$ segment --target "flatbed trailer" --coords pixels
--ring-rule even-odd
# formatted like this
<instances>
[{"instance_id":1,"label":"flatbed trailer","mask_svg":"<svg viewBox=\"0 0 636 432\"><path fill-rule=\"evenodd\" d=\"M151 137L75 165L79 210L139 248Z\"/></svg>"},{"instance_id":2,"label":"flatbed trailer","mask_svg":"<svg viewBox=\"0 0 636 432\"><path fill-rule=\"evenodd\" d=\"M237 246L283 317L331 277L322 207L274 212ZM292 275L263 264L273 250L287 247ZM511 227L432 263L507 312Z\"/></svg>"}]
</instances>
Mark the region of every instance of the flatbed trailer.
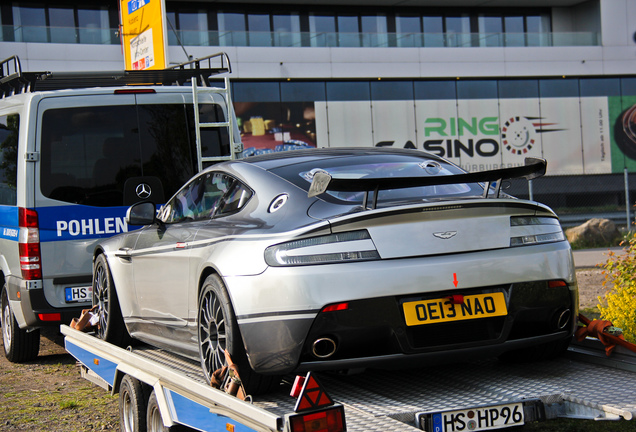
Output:
<instances>
[{"instance_id":1,"label":"flatbed trailer","mask_svg":"<svg viewBox=\"0 0 636 432\"><path fill-rule=\"evenodd\" d=\"M337 404L314 411L323 417L326 411L345 408L340 431L431 431L440 432L497 429L561 417L631 421L636 414L636 356L618 346L612 357L607 358L599 341L586 339L582 344L574 343L565 357L543 362L514 364L493 360L484 360L434 366L411 370L370 370L353 374L320 373L316 376ZM294 412L297 400L289 395L291 385L282 385L280 391L255 397L250 401L243 401L211 387L206 383L198 363L144 344L125 351L85 333L62 326L67 351L79 361L83 376L114 393L118 393L125 375L138 380L157 395L157 408L166 429L154 429L149 425L148 430L173 430L166 427L184 425L200 431L290 431L301 430L330 431L326 421L314 423L316 428L295 429L291 420L304 414Z\"/></svg>"}]
</instances>

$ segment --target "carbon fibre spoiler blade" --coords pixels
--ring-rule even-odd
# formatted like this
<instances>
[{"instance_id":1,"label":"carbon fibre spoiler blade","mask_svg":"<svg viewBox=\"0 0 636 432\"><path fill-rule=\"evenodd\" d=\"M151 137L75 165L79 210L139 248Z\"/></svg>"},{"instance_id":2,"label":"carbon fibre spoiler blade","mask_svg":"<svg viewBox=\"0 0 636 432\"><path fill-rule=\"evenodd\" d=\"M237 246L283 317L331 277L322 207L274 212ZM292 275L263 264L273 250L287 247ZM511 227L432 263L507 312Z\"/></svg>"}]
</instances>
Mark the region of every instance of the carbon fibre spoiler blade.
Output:
<instances>
[{"instance_id":1,"label":"carbon fibre spoiler blade","mask_svg":"<svg viewBox=\"0 0 636 432\"><path fill-rule=\"evenodd\" d=\"M348 179L333 177L325 171L319 171L315 173L307 197L313 197L321 194L329 190L333 191L354 192L404 188L463 183L490 183L506 179L519 178L525 178L529 180L543 176L546 172L547 164L545 159L527 157L524 166L453 175L422 177L397 177Z\"/></svg>"}]
</instances>

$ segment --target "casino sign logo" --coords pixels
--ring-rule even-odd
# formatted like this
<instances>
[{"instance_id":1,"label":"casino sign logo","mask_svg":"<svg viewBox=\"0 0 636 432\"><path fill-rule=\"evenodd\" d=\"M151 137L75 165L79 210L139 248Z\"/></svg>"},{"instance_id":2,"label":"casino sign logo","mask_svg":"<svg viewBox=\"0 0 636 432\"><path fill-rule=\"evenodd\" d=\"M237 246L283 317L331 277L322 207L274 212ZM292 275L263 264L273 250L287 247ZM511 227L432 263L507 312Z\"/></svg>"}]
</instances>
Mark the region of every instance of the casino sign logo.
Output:
<instances>
[{"instance_id":1,"label":"casino sign logo","mask_svg":"<svg viewBox=\"0 0 636 432\"><path fill-rule=\"evenodd\" d=\"M535 139L538 134L548 132L555 132L565 130L558 128L554 128L555 123L544 123L542 118L532 117L525 117L517 116L509 118L504 124L501 129L502 147L514 154L520 155L528 153L536 144Z\"/></svg>"},{"instance_id":2,"label":"casino sign logo","mask_svg":"<svg viewBox=\"0 0 636 432\"><path fill-rule=\"evenodd\" d=\"M526 153L534 147L535 141L534 137L536 132L532 123L526 117L512 117L506 121L502 128L502 135L501 133L503 147L513 154L522 154Z\"/></svg>"}]
</instances>

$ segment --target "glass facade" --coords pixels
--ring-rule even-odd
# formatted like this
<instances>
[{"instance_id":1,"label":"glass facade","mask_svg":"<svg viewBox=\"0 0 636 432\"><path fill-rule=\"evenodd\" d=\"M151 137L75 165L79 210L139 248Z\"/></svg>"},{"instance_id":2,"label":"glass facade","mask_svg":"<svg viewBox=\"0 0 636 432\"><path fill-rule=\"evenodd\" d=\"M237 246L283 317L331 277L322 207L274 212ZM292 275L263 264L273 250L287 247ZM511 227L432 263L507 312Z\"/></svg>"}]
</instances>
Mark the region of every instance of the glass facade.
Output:
<instances>
[{"instance_id":1,"label":"glass facade","mask_svg":"<svg viewBox=\"0 0 636 432\"><path fill-rule=\"evenodd\" d=\"M332 6L270 6L250 5L249 12L245 7L222 5L215 3L188 3L167 1L166 5L168 22L168 40L170 45L201 46L318 47L474 47L599 45L599 36L597 32L552 33L550 8L469 9L459 14L455 8L403 8ZM2 26L0 41L104 44L119 44L117 4L103 1L78 5L65 0L56 3L42 2L13 2L11 6L0 6L0 18Z\"/></svg>"}]
</instances>

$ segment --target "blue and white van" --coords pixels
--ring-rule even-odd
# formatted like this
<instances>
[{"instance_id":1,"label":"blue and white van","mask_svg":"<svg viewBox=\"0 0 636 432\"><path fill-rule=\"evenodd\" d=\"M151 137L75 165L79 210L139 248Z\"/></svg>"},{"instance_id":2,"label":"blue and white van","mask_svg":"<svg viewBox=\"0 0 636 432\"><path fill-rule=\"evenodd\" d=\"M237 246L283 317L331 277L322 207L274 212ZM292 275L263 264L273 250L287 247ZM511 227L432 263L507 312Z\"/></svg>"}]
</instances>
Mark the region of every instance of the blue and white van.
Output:
<instances>
[{"instance_id":1,"label":"blue and white van","mask_svg":"<svg viewBox=\"0 0 636 432\"><path fill-rule=\"evenodd\" d=\"M215 161L234 158L242 149L230 98L229 80L223 77L224 87L212 87L209 77L230 71L229 59L222 53L167 70L84 73L44 73L22 72L18 57L13 57L1 62L0 94L0 259L1 319L5 355L10 361L19 362L36 358L39 348L39 327L67 324L84 309L91 307L92 295L91 281L93 244L101 238L130 230L125 221L125 212L131 204L145 199L161 204L201 168ZM207 68L201 68L201 60L208 60ZM221 63L221 67L212 67L213 60Z\"/></svg>"}]
</instances>

